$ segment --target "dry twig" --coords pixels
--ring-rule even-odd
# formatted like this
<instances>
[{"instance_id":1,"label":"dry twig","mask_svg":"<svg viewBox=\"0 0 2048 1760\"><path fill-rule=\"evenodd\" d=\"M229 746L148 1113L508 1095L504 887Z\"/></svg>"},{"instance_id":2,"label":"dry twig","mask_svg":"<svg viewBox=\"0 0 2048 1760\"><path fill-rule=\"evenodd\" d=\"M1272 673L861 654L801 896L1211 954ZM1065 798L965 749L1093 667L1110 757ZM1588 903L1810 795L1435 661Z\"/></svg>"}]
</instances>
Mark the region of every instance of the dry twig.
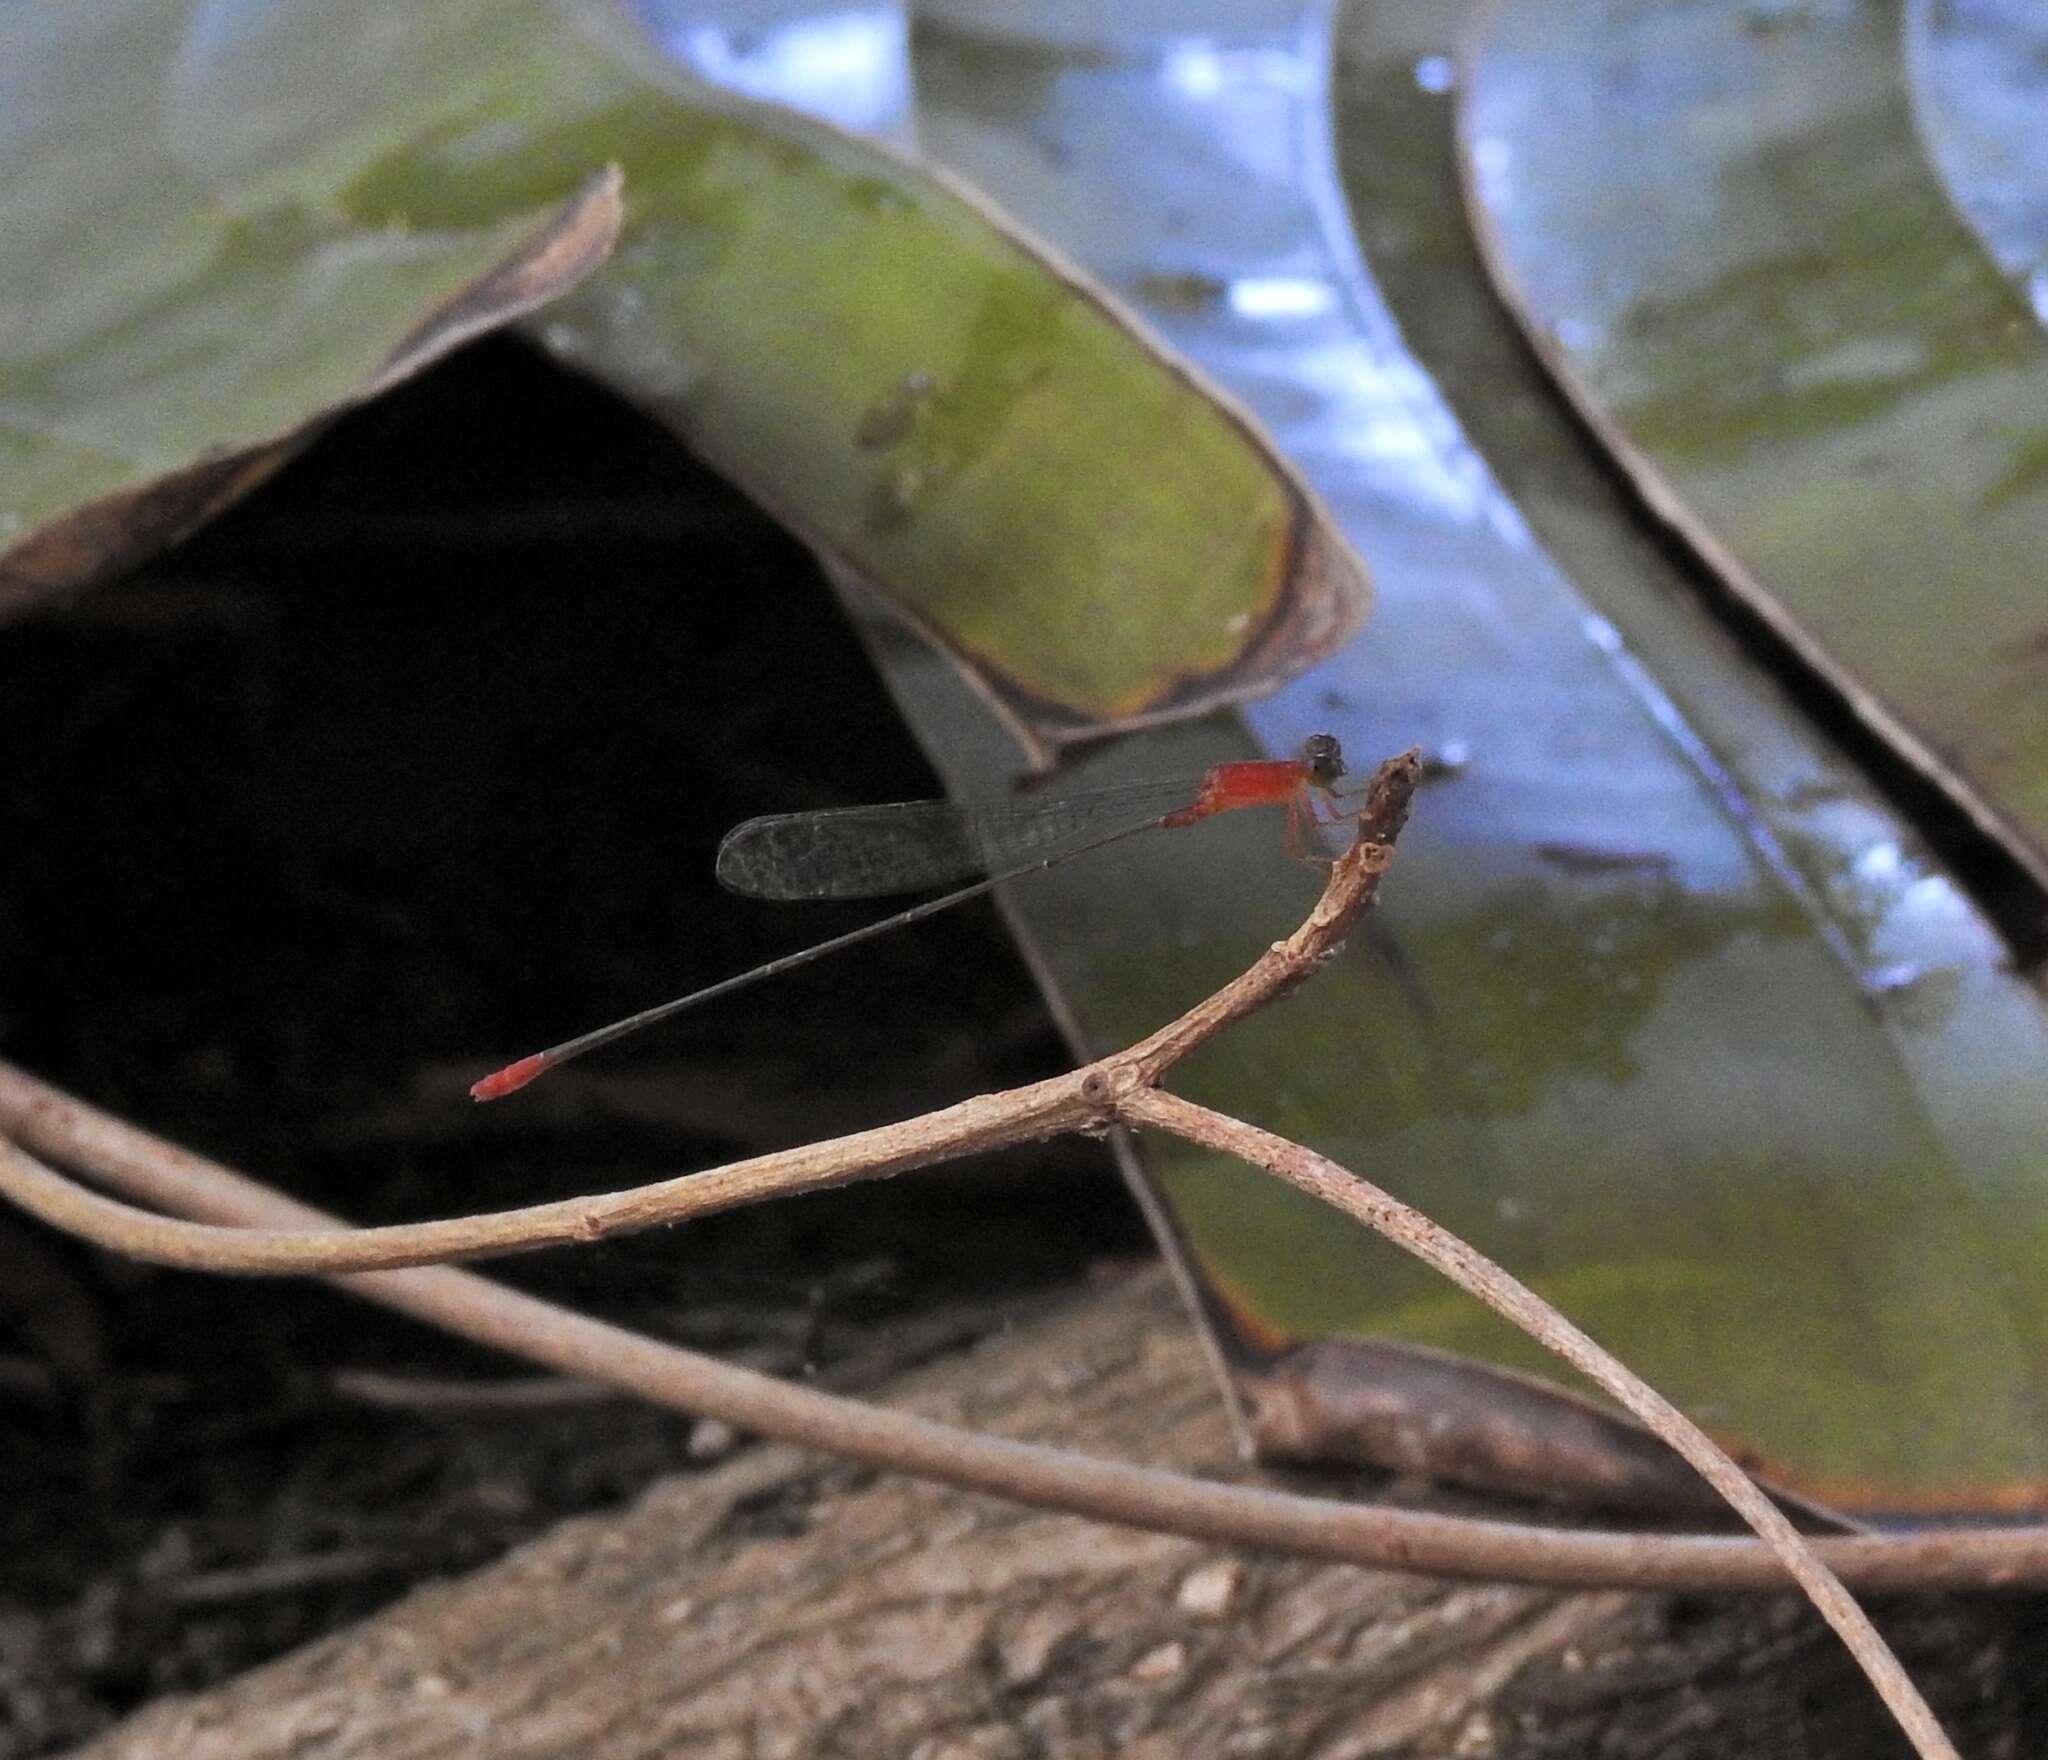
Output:
<instances>
[{"instance_id":1,"label":"dry twig","mask_svg":"<svg viewBox=\"0 0 2048 1760\"><path fill-rule=\"evenodd\" d=\"M1955 1755L1931 1712L1821 1554L1868 1582L2003 1582L2048 1577L2048 1536L1918 1535L1904 1542L1858 1537L1809 1544L1703 1432L1500 1268L1405 1205L1305 1148L1158 1091L1159 1076L1200 1043L1302 981L1335 952L1375 896L1409 806L1418 767L1413 752L1380 767L1351 848L1304 925L1229 985L1141 1043L1064 1077L964 1103L916 1120L621 1193L426 1224L358 1231L146 1136L0 1064L0 1122L21 1144L197 1222L173 1221L90 1193L16 1149L0 1155L0 1189L56 1225L132 1255L204 1270L341 1273L344 1286L490 1345L760 1433L1050 1507L1187 1534L1405 1568L1546 1581L1763 1587L1794 1577L1851 1650L1923 1757ZM1246 1487L1222 1487L971 1434L785 1384L645 1339L450 1269L394 1270L648 1228L766 1198L875 1178L990 1148L1115 1121L1170 1130L1262 1166L1372 1226L1467 1288L1604 1386L1693 1464L1765 1541L1565 1533L1334 1504Z\"/></svg>"},{"instance_id":2,"label":"dry twig","mask_svg":"<svg viewBox=\"0 0 2048 1760\"><path fill-rule=\"evenodd\" d=\"M1739 1538L1570 1530L1334 1502L1251 1487L1209 1483L963 1432L825 1394L630 1333L451 1268L336 1278L341 1287L480 1343L758 1434L1044 1507L1156 1528L1218 1543L1267 1547L1377 1568L1568 1587L1774 1592L1786 1587L1785 1571L1759 1542ZM191 1154L0 1064L0 1125L49 1154L139 1198L233 1227L338 1228L334 1220L214 1162ZM1998 1532L1973 1529L1827 1538L1811 1542L1841 1576L1870 1591L1924 1588L1993 1589L2048 1583L2048 1529Z\"/></svg>"}]
</instances>

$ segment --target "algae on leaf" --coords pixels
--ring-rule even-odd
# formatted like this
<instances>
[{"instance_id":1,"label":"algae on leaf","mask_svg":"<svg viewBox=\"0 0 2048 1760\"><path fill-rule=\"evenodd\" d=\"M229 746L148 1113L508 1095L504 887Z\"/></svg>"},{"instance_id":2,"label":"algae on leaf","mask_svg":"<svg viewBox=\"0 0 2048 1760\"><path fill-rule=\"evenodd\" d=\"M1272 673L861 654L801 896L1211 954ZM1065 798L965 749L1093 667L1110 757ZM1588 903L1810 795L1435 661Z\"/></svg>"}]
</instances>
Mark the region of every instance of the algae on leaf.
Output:
<instances>
[{"instance_id":1,"label":"algae on leaf","mask_svg":"<svg viewBox=\"0 0 2048 1760\"><path fill-rule=\"evenodd\" d=\"M1195 382L1107 301L962 188L891 151L775 108L728 99L682 79L609 8L495 0L384 10L289 0L260 9L86 0L0 17L14 101L0 107L1 492L14 547L1 562L23 598L116 558L52 543L87 510L219 460L274 457L279 439L367 388L424 312L485 272L604 166L620 166L628 193L622 246L603 274L534 324L541 342L662 415L699 451L953 654L1041 757L1060 736L1266 690L1356 628L1370 597L1359 561L1246 419ZM187 524L250 474L238 468L183 508Z\"/></svg>"},{"instance_id":2,"label":"algae on leaf","mask_svg":"<svg viewBox=\"0 0 2048 1760\"><path fill-rule=\"evenodd\" d=\"M1350 645L1268 702L1092 753L1076 781L1180 773L1333 729L1358 762L1421 739L1436 761L1378 911L1351 949L1283 1007L1241 1024L1174 1073L1177 1090L1300 1139L1386 1183L1526 1277L1650 1378L1785 1478L1862 1505L2010 1504L2048 1500L2048 1303L2032 1270L2048 1240L2048 1014L1954 880L1734 642L1671 596L1685 587L1521 358L1457 226L1447 78L1463 0L1389 8L1363 0L1343 15L1341 79L1331 87L1318 7L1278 23L1032 35L1015 8L953 6L913 36L925 142L1076 253L1264 419L1370 561L1381 596L1375 622ZM1239 969L1313 894L1271 828L1247 814L1020 885L1008 901L1087 1046L1142 1033ZM1383 1245L1237 1165L1147 1139L1144 1166L1229 1352L1249 1364L1278 1341L1370 1330L1545 1372L1532 1348ZM913 650L885 641L888 674L937 760L961 789L991 786L1010 756L958 688Z\"/></svg>"}]
</instances>

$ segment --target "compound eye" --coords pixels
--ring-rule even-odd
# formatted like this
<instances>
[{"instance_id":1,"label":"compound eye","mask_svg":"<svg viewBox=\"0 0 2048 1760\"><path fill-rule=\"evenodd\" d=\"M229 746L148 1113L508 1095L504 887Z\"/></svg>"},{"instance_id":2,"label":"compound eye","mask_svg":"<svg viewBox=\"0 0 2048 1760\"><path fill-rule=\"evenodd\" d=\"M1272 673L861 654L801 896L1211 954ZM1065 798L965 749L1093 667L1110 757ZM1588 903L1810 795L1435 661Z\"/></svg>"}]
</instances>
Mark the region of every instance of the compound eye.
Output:
<instances>
[{"instance_id":1,"label":"compound eye","mask_svg":"<svg viewBox=\"0 0 2048 1760\"><path fill-rule=\"evenodd\" d=\"M1340 744L1334 735L1319 733L1309 737L1303 748L1303 758L1313 779L1320 783L1331 783L1342 777L1344 768Z\"/></svg>"}]
</instances>

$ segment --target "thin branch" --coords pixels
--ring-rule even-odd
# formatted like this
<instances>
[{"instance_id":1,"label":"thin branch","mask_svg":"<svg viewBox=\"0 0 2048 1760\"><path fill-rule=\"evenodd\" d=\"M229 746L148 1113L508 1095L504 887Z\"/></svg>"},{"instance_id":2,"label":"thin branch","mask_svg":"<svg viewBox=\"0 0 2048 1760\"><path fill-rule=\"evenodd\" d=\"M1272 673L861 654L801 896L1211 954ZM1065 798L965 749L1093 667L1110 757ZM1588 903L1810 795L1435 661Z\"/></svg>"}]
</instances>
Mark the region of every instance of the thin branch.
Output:
<instances>
[{"instance_id":1,"label":"thin branch","mask_svg":"<svg viewBox=\"0 0 2048 1760\"><path fill-rule=\"evenodd\" d=\"M333 1371L327 1382L336 1395L362 1404L428 1414L493 1414L557 1409L618 1400L619 1388L585 1378L552 1375L494 1379L415 1376L360 1369Z\"/></svg>"},{"instance_id":2,"label":"thin branch","mask_svg":"<svg viewBox=\"0 0 2048 1760\"><path fill-rule=\"evenodd\" d=\"M49 1224L128 1257L183 1269L241 1275L310 1275L459 1263L640 1232L755 1203L880 1178L1104 1122L1107 1097L1151 1082L1201 1043L1298 984L1340 949L1350 929L1373 902L1413 796L1420 756L1414 751L1383 763L1369 787L1352 848L1333 865L1330 881L1304 925L1220 991L1137 1045L1074 1072L1004 1092L976 1097L913 1119L620 1191L412 1224L296 1229L213 1227L149 1213L88 1192L21 1153L0 1153L0 1193Z\"/></svg>"},{"instance_id":3,"label":"thin branch","mask_svg":"<svg viewBox=\"0 0 2048 1760\"><path fill-rule=\"evenodd\" d=\"M1412 797L1419 766L1411 752L1382 766L1372 784L1356 845L1334 865L1329 885L1307 922L1232 984L1141 1044L1067 1077L975 1101L902 1125L621 1194L397 1230L349 1232L313 1212L299 1211L232 1266L242 1270L331 1269L372 1236L378 1265L466 1257L647 1226L770 1195L881 1176L967 1152L1107 1120L1152 1124L1242 1156L1390 1235L1588 1373L1680 1452L1749 1522L1841 1637L1925 1760L1954 1760L1955 1751L1916 1689L1838 1578L1733 1462L1673 1407L1503 1271L1417 1213L1307 1149L1158 1091L1152 1084L1181 1056L1300 981L1332 954L1375 896ZM200 1264L250 1247L99 1198L15 1151L0 1158L0 1183L59 1225L176 1263ZM349 1281L396 1301L430 1287L465 1310L457 1329L483 1339L488 1321L524 1314L518 1338L487 1337L575 1373L619 1374L560 1354L592 1323L445 1269L409 1273L384 1270ZM750 1377L759 1386L724 1385L739 1403L781 1405L779 1425L691 1400L690 1405L741 1425L871 1458L878 1414L857 1406L790 1410L781 1384ZM643 1365L655 1382L744 1374L604 1327L614 1354L661 1351L661 1359ZM942 1457L910 1468L961 1483L961 1436L896 1418L895 1445L936 1444ZM1151 1498L1141 1520L1186 1531ZM189 1191L151 1195L170 1208L193 1209ZM1093 1474L1119 1477L1137 1471L1086 1462ZM514 1308L476 1311L479 1292ZM1067 1462L1070 1479L1088 1476L1080 1462ZM219 1218L232 1235L245 1216ZM1098 1502L1093 1513L1131 1515ZM1181 1482L1164 1509L1192 1489ZM829 1435L807 1433L822 1420Z\"/></svg>"},{"instance_id":4,"label":"thin branch","mask_svg":"<svg viewBox=\"0 0 2048 1760\"><path fill-rule=\"evenodd\" d=\"M1368 1226L1464 1289L1593 1380L1687 1460L1776 1554L1857 1661L1919 1752L1932 1757L1956 1754L1932 1712L1868 1617L1808 1542L1732 1458L1677 1408L1526 1286L1464 1241L1390 1194L1310 1149L1166 1092L1141 1087L1122 1100L1118 1116L1131 1125L1158 1128L1260 1168Z\"/></svg>"},{"instance_id":5,"label":"thin branch","mask_svg":"<svg viewBox=\"0 0 2048 1760\"><path fill-rule=\"evenodd\" d=\"M632 1333L450 1267L332 1278L342 1289L474 1341L570 1375L595 1378L661 1405L721 1420L745 1432L1049 1509L1169 1532L1206 1542L1268 1548L1374 1568L1565 1587L1784 1592L1784 1567L1758 1542L1747 1538L1568 1530L1344 1503L1255 1487L1221 1484L979 1434L785 1382ZM204 1157L196 1156L0 1062L0 1128L54 1160L91 1169L96 1178L140 1200L224 1226L298 1230L340 1227L336 1220ZM1965 1529L1824 1538L1812 1543L1837 1573L1860 1589L2008 1589L2048 1585L2048 1527L2002 1532Z\"/></svg>"},{"instance_id":6,"label":"thin branch","mask_svg":"<svg viewBox=\"0 0 2048 1760\"><path fill-rule=\"evenodd\" d=\"M411 1224L282 1228L215 1227L156 1215L88 1192L22 1153L0 1153L0 1194L49 1224L139 1260L190 1270L243 1275L319 1275L458 1263L641 1232L764 1201L892 1175L1098 1123L1101 1108L1088 1089L1086 1070L1010 1091L977 1097L914 1119L616 1192Z\"/></svg>"}]
</instances>

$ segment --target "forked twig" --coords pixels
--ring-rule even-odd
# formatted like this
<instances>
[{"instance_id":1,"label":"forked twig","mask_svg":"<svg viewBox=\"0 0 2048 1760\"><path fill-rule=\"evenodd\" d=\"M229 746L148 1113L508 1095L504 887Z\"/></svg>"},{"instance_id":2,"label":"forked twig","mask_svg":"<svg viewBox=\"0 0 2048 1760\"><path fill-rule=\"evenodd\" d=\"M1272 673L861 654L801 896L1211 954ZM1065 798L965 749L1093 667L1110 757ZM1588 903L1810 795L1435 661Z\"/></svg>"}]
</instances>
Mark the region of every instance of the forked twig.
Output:
<instances>
[{"instance_id":1,"label":"forked twig","mask_svg":"<svg viewBox=\"0 0 2048 1760\"><path fill-rule=\"evenodd\" d=\"M0 1194L52 1225L145 1262L229 1274L334 1274L465 1262L557 1245L585 1243L691 1220L760 1201L879 1178L1106 1122L1105 1096L1150 1084L1200 1043L1294 987L1340 949L1351 927L1372 903L1412 796L1418 758L1409 754L1383 765L1367 793L1353 847L1333 868L1330 883L1302 927L1231 983L1140 1043L1078 1071L1001 1093L980 1096L906 1121L616 1192L412 1224L278 1228L212 1227L150 1214L94 1194L22 1155L0 1155Z\"/></svg>"},{"instance_id":2,"label":"forked twig","mask_svg":"<svg viewBox=\"0 0 2048 1760\"><path fill-rule=\"evenodd\" d=\"M1781 1511L1728 1454L1673 1405L1536 1294L1461 1239L1369 1182L1303 1146L1157 1089L1138 1089L1118 1108L1121 1119L1158 1128L1253 1164L1366 1224L1463 1288L1593 1380L1682 1456L1774 1551L1823 1617L1844 1641L1922 1755L1953 1754L1953 1748L1904 1670L1840 1581Z\"/></svg>"},{"instance_id":3,"label":"forked twig","mask_svg":"<svg viewBox=\"0 0 2048 1760\"><path fill-rule=\"evenodd\" d=\"M451 1268L333 1278L340 1287L486 1345L748 1431L1048 1508L1146 1526L1218 1543L1264 1547L1371 1567L1566 1587L1782 1592L1787 1574L1766 1547L1748 1538L1577 1530L1437 1515L1209 1482L963 1431L833 1396L636 1335ZM340 1229L336 1220L0 1064L0 1124L40 1150L138 1198L233 1229ZM2048 1583L2048 1529L1965 1529L1823 1538L1812 1543L1839 1574L1865 1590L2004 1588Z\"/></svg>"},{"instance_id":4,"label":"forked twig","mask_svg":"<svg viewBox=\"0 0 2048 1760\"><path fill-rule=\"evenodd\" d=\"M347 1290L484 1344L757 1434L1049 1508L1159 1529L1217 1543L1265 1547L1370 1567L1575 1588L1783 1591L1787 1573L1764 1546L1747 1538L1579 1530L1436 1515L1215 1483L961 1431L794 1385L587 1318L458 1270L435 1269L333 1278ZM336 1220L0 1064L0 1124L53 1159L76 1165L140 1199L232 1228L338 1230ZM1825 1538L1812 1542L1837 1573L1864 1590L2004 1588L2048 1584L2048 1529L1963 1529Z\"/></svg>"},{"instance_id":5,"label":"forked twig","mask_svg":"<svg viewBox=\"0 0 2048 1760\"><path fill-rule=\"evenodd\" d=\"M1214 1485L970 1433L793 1386L648 1340L451 1269L375 1270L339 1278L346 1287L485 1343L757 1432L1045 1506L1182 1533L1406 1568L1547 1581L1766 1587L1794 1578L1849 1647L1922 1757L1951 1760L1956 1753L1915 1688L1821 1553L1867 1582L1923 1581L1946 1571L1979 1583L2048 1576L2048 1535L1931 1535L1900 1542L1862 1537L1806 1542L1722 1450L1652 1390L1498 1267L1394 1198L1303 1147L1158 1091L1158 1077L1194 1047L1298 983L1334 952L1375 896L1414 791L1415 753L1381 766L1353 844L1306 923L1238 979L1147 1040L1073 1074L887 1128L624 1193L399 1229L352 1230L200 1158L186 1155L0 1064L0 1123L20 1144L196 1222L178 1222L91 1194L17 1151L0 1155L0 1187L48 1218L107 1246L197 1268L300 1271L421 1264L432 1240L440 1257L474 1257L659 1225L762 1198L872 1178L1057 1131L1127 1120L1237 1154L1366 1222L1472 1291L1604 1386L1703 1473L1765 1542L1568 1533L1340 1505L1252 1488Z\"/></svg>"}]
</instances>

